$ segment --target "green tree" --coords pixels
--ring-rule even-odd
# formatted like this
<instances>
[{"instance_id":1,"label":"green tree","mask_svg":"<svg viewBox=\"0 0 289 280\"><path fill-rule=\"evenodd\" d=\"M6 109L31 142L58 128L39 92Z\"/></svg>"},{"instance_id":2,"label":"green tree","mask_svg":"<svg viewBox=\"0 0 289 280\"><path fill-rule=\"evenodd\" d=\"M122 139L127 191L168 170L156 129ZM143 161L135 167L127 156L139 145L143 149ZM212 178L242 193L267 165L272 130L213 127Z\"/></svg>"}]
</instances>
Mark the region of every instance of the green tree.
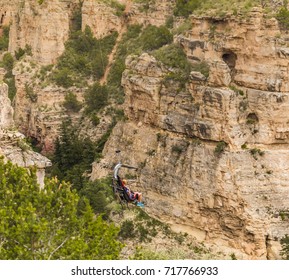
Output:
<instances>
[{"instance_id":1,"label":"green tree","mask_svg":"<svg viewBox=\"0 0 289 280\"><path fill-rule=\"evenodd\" d=\"M7 71L12 71L14 63L14 60L12 55L10 55L12 54L8 52L4 54L3 59L3 65L6 71L9 72Z\"/></svg>"},{"instance_id":2,"label":"green tree","mask_svg":"<svg viewBox=\"0 0 289 280\"><path fill-rule=\"evenodd\" d=\"M52 160L53 162L53 166L51 172L51 176L57 176L61 180L71 181L73 188L79 191L83 188L87 179L83 176L85 172L91 172L91 163L100 156L105 142L111 130L106 133L96 142L91 141L89 138L84 138L79 136L77 127L73 125L71 119L67 119L62 122L60 133L60 137L56 140L55 145L55 152Z\"/></svg>"},{"instance_id":3,"label":"green tree","mask_svg":"<svg viewBox=\"0 0 289 280\"><path fill-rule=\"evenodd\" d=\"M166 79L167 81L172 80L179 82L181 88L184 87L185 83L188 81L191 69L192 69L192 65L191 64L188 60L186 55L184 51L181 47L176 44L172 44L164 46L163 47L159 49L154 51L153 54L155 57L165 65L174 70L167 75Z\"/></svg>"},{"instance_id":4,"label":"green tree","mask_svg":"<svg viewBox=\"0 0 289 280\"><path fill-rule=\"evenodd\" d=\"M140 37L140 41L142 42L143 50L152 50L157 49L167 44L170 44L173 40L173 36L170 32L167 27L163 26L157 27L152 25L148 25L143 31Z\"/></svg>"},{"instance_id":5,"label":"green tree","mask_svg":"<svg viewBox=\"0 0 289 280\"><path fill-rule=\"evenodd\" d=\"M63 105L68 111L77 112L81 109L82 105L81 106L81 102L78 101L76 95L74 93L70 92L67 94L66 94L64 103L63 104Z\"/></svg>"},{"instance_id":6,"label":"green tree","mask_svg":"<svg viewBox=\"0 0 289 280\"><path fill-rule=\"evenodd\" d=\"M103 221L101 216L95 217L91 208L86 199L82 200L82 205L81 209L78 207L80 199L76 191L73 191L68 183L60 182L54 178L47 180L44 189L40 190L36 180L35 169L28 170L14 165L9 162L5 164L1 157L0 165L0 259L17 259L30 260L59 259L118 259L120 251L123 246L117 239L119 229L113 225Z\"/></svg>"},{"instance_id":7,"label":"green tree","mask_svg":"<svg viewBox=\"0 0 289 280\"><path fill-rule=\"evenodd\" d=\"M0 51L8 50L9 40L9 31L10 27L8 26L3 26L2 28L3 32L1 37L0 38Z\"/></svg>"},{"instance_id":8,"label":"green tree","mask_svg":"<svg viewBox=\"0 0 289 280\"><path fill-rule=\"evenodd\" d=\"M80 86L84 84L83 78L91 78L96 80L102 77L108 62L108 55L111 51L115 43L117 36L117 31L101 39L95 39L91 30L87 25L84 31L79 30L79 25L75 31L71 32L69 40L65 43L65 50L59 58L55 69L52 73L51 78L57 85L67 87L76 86Z\"/></svg>"},{"instance_id":9,"label":"green tree","mask_svg":"<svg viewBox=\"0 0 289 280\"><path fill-rule=\"evenodd\" d=\"M281 28L288 30L289 26L289 11L285 5L284 7L280 8L280 9L276 15L276 17L278 21Z\"/></svg>"},{"instance_id":10,"label":"green tree","mask_svg":"<svg viewBox=\"0 0 289 280\"><path fill-rule=\"evenodd\" d=\"M90 87L89 87L85 94L85 102L87 107L86 108L86 113L91 114L89 113L96 112L97 112L108 104L108 88L105 86L100 85L99 83L95 83Z\"/></svg>"},{"instance_id":11,"label":"green tree","mask_svg":"<svg viewBox=\"0 0 289 280\"><path fill-rule=\"evenodd\" d=\"M176 16L180 16L187 17L191 14L201 6L203 1L199 0L177 0L176 2L176 6L174 10L174 15Z\"/></svg>"},{"instance_id":12,"label":"green tree","mask_svg":"<svg viewBox=\"0 0 289 280\"><path fill-rule=\"evenodd\" d=\"M8 85L8 95L11 101L13 100L17 90L16 88L15 81L15 77L13 74L12 69L13 71L14 62L13 55L12 57L11 53L8 52L4 54L3 59L1 62L1 66L2 64L6 71L3 81Z\"/></svg>"},{"instance_id":13,"label":"green tree","mask_svg":"<svg viewBox=\"0 0 289 280\"><path fill-rule=\"evenodd\" d=\"M108 178L104 178L93 181L86 181L80 193L81 197L86 197L90 202L90 204L93 209L95 213L102 213L104 218L108 218L110 210L107 206L115 200L115 199L111 186L111 177L106 177Z\"/></svg>"}]
</instances>

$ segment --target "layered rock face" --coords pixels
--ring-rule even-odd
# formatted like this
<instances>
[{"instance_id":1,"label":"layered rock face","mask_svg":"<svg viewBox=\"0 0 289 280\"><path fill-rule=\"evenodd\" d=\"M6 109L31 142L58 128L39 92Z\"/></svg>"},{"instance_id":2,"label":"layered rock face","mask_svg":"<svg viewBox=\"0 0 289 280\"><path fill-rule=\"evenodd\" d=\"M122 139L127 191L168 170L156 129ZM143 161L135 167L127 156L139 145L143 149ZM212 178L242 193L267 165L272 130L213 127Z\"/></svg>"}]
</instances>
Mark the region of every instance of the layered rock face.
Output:
<instances>
[{"instance_id":1,"label":"layered rock face","mask_svg":"<svg viewBox=\"0 0 289 280\"><path fill-rule=\"evenodd\" d=\"M55 63L57 58L61 55L64 50L64 42L68 39L71 14L75 5L79 3L77 0L67 1L56 0L50 1L45 1L41 4L33 0L26 0L18 3L17 7L12 12L13 14L10 29L9 52L13 53L20 48L25 49L26 46L32 47L31 48L34 60L41 64L50 64Z\"/></svg>"},{"instance_id":2,"label":"layered rock face","mask_svg":"<svg viewBox=\"0 0 289 280\"><path fill-rule=\"evenodd\" d=\"M180 88L177 82L168 82L166 78L171 70L167 69L147 53L137 57L129 57L126 62L127 69L124 73L122 83L126 92L125 111L129 121L116 126L105 148L105 158L93 166L92 179L106 175L118 160L115 154L116 149L122 150L122 161L140 167L139 188L144 194L148 212L169 223L177 230L186 231L200 240L213 245L219 250L244 259L280 259L280 239L289 233L287 216L289 199L288 171L289 167L288 124L288 51L285 35L281 35L276 20L267 20L259 10L255 10L248 20L244 21L233 18L222 20L193 18L193 27L187 35L175 39L183 46L188 58L194 63L205 61L209 64L210 72L208 78L196 71L192 72L190 81L185 89ZM128 175L124 171L122 176Z\"/></svg>"},{"instance_id":3,"label":"layered rock face","mask_svg":"<svg viewBox=\"0 0 289 280\"><path fill-rule=\"evenodd\" d=\"M116 1L123 7L121 8L113 5L108 2L100 0L96 1L92 0L84 0L82 8L82 27L89 26L96 38L101 38L109 34L114 31L120 32L123 24L139 24L160 26L165 24L168 17L172 15L173 7L175 1L165 0L160 0L150 1L143 3L142 1L124 0Z\"/></svg>"},{"instance_id":4,"label":"layered rock face","mask_svg":"<svg viewBox=\"0 0 289 280\"><path fill-rule=\"evenodd\" d=\"M18 165L24 167L36 166L37 170L37 176L40 187L43 187L44 183L45 168L51 165L51 162L45 157L37 153L32 151L28 144L26 142L24 135L15 130L14 126L13 115L13 109L11 105L10 99L8 97L8 86L3 83L0 87L0 155L5 157L5 158Z\"/></svg>"},{"instance_id":5,"label":"layered rock face","mask_svg":"<svg viewBox=\"0 0 289 280\"><path fill-rule=\"evenodd\" d=\"M19 3L19 0L13 0L9 1L9 5L7 5L7 1L3 0L1 0L0 3L0 26L7 26L11 23L13 16L15 10L16 10Z\"/></svg>"},{"instance_id":6,"label":"layered rock face","mask_svg":"<svg viewBox=\"0 0 289 280\"><path fill-rule=\"evenodd\" d=\"M122 21L120 16L114 7L109 6L109 4L103 1L87 0L83 2L82 11L82 24L83 30L87 26L89 26L93 33L96 38L101 38L109 34L114 31L120 31L121 27L121 23Z\"/></svg>"}]
</instances>

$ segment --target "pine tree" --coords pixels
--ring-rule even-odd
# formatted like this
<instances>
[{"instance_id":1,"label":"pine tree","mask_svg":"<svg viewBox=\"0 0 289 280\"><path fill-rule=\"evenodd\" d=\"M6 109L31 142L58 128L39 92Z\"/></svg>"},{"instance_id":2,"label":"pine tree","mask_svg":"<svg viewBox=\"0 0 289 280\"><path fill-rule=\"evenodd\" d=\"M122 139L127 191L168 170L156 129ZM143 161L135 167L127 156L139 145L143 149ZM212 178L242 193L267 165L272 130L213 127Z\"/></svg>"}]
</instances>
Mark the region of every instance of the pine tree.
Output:
<instances>
[{"instance_id":1,"label":"pine tree","mask_svg":"<svg viewBox=\"0 0 289 280\"><path fill-rule=\"evenodd\" d=\"M11 162L5 163L1 157L0 165L0 259L44 260L47 259L117 259L123 246L117 239L119 229L112 224L105 222L100 215L96 218L87 200L83 198L81 209L79 206L80 199L75 190L71 190L70 184L63 182L60 183L55 177L46 181L44 189L40 190L37 183L35 169L28 170L14 165Z\"/></svg>"}]
</instances>

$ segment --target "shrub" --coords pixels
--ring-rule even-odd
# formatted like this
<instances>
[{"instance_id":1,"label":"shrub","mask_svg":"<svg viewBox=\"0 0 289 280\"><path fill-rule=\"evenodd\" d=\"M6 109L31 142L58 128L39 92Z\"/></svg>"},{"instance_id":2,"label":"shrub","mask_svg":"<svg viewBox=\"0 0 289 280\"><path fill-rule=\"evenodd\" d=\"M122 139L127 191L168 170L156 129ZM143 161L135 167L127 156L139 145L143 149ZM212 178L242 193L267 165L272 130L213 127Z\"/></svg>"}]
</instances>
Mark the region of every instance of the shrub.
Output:
<instances>
[{"instance_id":1,"label":"shrub","mask_svg":"<svg viewBox=\"0 0 289 280\"><path fill-rule=\"evenodd\" d=\"M25 53L25 50L21 48L20 48L16 51L15 52L15 57L18 61Z\"/></svg>"},{"instance_id":2,"label":"shrub","mask_svg":"<svg viewBox=\"0 0 289 280\"><path fill-rule=\"evenodd\" d=\"M227 143L223 141L220 141L216 146L214 152L216 155L219 155L223 153L227 145Z\"/></svg>"},{"instance_id":3,"label":"shrub","mask_svg":"<svg viewBox=\"0 0 289 280\"><path fill-rule=\"evenodd\" d=\"M66 94L64 103L63 104L63 105L68 111L77 112L81 109L82 105L81 104L77 99L76 95L74 93L70 92L67 94Z\"/></svg>"},{"instance_id":4,"label":"shrub","mask_svg":"<svg viewBox=\"0 0 289 280\"><path fill-rule=\"evenodd\" d=\"M241 145L241 149L247 150L246 149L248 148L246 143L245 143Z\"/></svg>"},{"instance_id":5,"label":"shrub","mask_svg":"<svg viewBox=\"0 0 289 280\"><path fill-rule=\"evenodd\" d=\"M88 114L92 112L97 112L108 104L108 90L106 86L102 86L98 83L94 83L91 87L89 87L84 96L85 98L86 109L86 113Z\"/></svg>"},{"instance_id":6,"label":"shrub","mask_svg":"<svg viewBox=\"0 0 289 280\"><path fill-rule=\"evenodd\" d=\"M192 65L191 70L193 71L197 71L201 73L207 78L209 77L209 71L210 69L208 63L205 61L200 61L202 62L195 63Z\"/></svg>"},{"instance_id":7,"label":"shrub","mask_svg":"<svg viewBox=\"0 0 289 280\"><path fill-rule=\"evenodd\" d=\"M115 15L120 16L118 17L122 16L125 9L125 5L119 3L118 1L114 0L109 0L109 4L111 8L112 7L115 11Z\"/></svg>"},{"instance_id":8,"label":"shrub","mask_svg":"<svg viewBox=\"0 0 289 280\"><path fill-rule=\"evenodd\" d=\"M36 102L37 100L37 94L34 92L33 87L29 86L27 82L25 85L25 87L26 97L30 99L32 103L33 102Z\"/></svg>"},{"instance_id":9,"label":"shrub","mask_svg":"<svg viewBox=\"0 0 289 280\"><path fill-rule=\"evenodd\" d=\"M3 26L2 31L3 29L2 33L3 32L1 37L0 38L0 51L3 51L8 50L9 40L9 31L10 27L8 26Z\"/></svg>"},{"instance_id":10,"label":"shrub","mask_svg":"<svg viewBox=\"0 0 289 280\"><path fill-rule=\"evenodd\" d=\"M123 90L121 86L121 82L122 74L125 69L125 60L128 55L137 52L141 48L140 45L139 36L141 32L141 25L129 25L128 28L121 41L116 52L115 60L110 70L108 77L107 85L109 86L109 91L111 96L112 96L116 99L118 104L122 104L124 101L124 94Z\"/></svg>"},{"instance_id":11,"label":"shrub","mask_svg":"<svg viewBox=\"0 0 289 280\"><path fill-rule=\"evenodd\" d=\"M12 72L14 64L14 60L11 54L8 52L9 53L5 53L3 57L3 61L1 63L4 68L5 68L6 72L6 73L3 80L8 86L8 96L12 102L16 94L17 89L16 88L15 81L15 77Z\"/></svg>"},{"instance_id":12,"label":"shrub","mask_svg":"<svg viewBox=\"0 0 289 280\"><path fill-rule=\"evenodd\" d=\"M182 146L174 145L172 146L172 150L171 150L173 153L180 154L183 152L183 147Z\"/></svg>"},{"instance_id":13,"label":"shrub","mask_svg":"<svg viewBox=\"0 0 289 280\"><path fill-rule=\"evenodd\" d=\"M135 229L134 222L130 220L125 220L122 224L120 229L119 236L125 239L134 238L135 238L136 234Z\"/></svg>"},{"instance_id":14,"label":"shrub","mask_svg":"<svg viewBox=\"0 0 289 280\"><path fill-rule=\"evenodd\" d=\"M71 21L71 31L73 32L80 31L82 27L82 7L83 1L79 1L79 4L75 9L72 14Z\"/></svg>"},{"instance_id":15,"label":"shrub","mask_svg":"<svg viewBox=\"0 0 289 280\"><path fill-rule=\"evenodd\" d=\"M12 71L14 64L14 60L12 55L10 55L12 54L8 52L4 54L3 58L3 62L2 62L4 67L7 72Z\"/></svg>"},{"instance_id":16,"label":"shrub","mask_svg":"<svg viewBox=\"0 0 289 280\"><path fill-rule=\"evenodd\" d=\"M186 55L182 48L179 46L175 44L171 44L163 47L153 52L153 56L154 55L156 59L160 61L169 68L170 68L171 72L167 75L166 80L172 80L177 81L180 83L181 87L184 87L185 83L188 81L192 65L190 63L187 59Z\"/></svg>"},{"instance_id":17,"label":"shrub","mask_svg":"<svg viewBox=\"0 0 289 280\"><path fill-rule=\"evenodd\" d=\"M201 6L202 2L201 0L177 0L176 3L176 5L174 11L174 15L176 16L180 16L187 17L191 14Z\"/></svg>"},{"instance_id":18,"label":"shrub","mask_svg":"<svg viewBox=\"0 0 289 280\"><path fill-rule=\"evenodd\" d=\"M173 40L173 36L170 32L167 27L163 26L157 27L152 25L148 25L143 31L140 37L141 44L144 51L158 49L163 46L167 44L170 44Z\"/></svg>"},{"instance_id":19,"label":"shrub","mask_svg":"<svg viewBox=\"0 0 289 280\"><path fill-rule=\"evenodd\" d=\"M92 113L90 116L90 119L93 125L96 126L100 123L100 120L96 113Z\"/></svg>"},{"instance_id":20,"label":"shrub","mask_svg":"<svg viewBox=\"0 0 289 280\"><path fill-rule=\"evenodd\" d=\"M187 72L189 73L191 69L191 65L187 59L186 55L182 48L179 46L175 44L170 44L172 45L165 46L157 50L152 53L157 59L167 66L173 68L179 69L183 71L183 72Z\"/></svg>"},{"instance_id":21,"label":"shrub","mask_svg":"<svg viewBox=\"0 0 289 280\"><path fill-rule=\"evenodd\" d=\"M244 91L240 89L233 85L230 85L229 88L235 92L242 96L244 96Z\"/></svg>"},{"instance_id":22,"label":"shrub","mask_svg":"<svg viewBox=\"0 0 289 280\"><path fill-rule=\"evenodd\" d=\"M260 150L261 149L255 148L254 148L250 150L250 154L252 155L255 160L257 160L257 155L262 156L263 156L265 152Z\"/></svg>"},{"instance_id":23,"label":"shrub","mask_svg":"<svg viewBox=\"0 0 289 280\"><path fill-rule=\"evenodd\" d=\"M289 27L289 9L288 11L287 7L282 7L278 12L276 15L276 19L277 19L281 28L287 30Z\"/></svg>"},{"instance_id":24,"label":"shrub","mask_svg":"<svg viewBox=\"0 0 289 280\"><path fill-rule=\"evenodd\" d=\"M67 88L71 87L74 85L74 81L73 80L71 71L67 68L61 68L63 69L56 70L53 75L52 80L59 86L63 86L61 87Z\"/></svg>"},{"instance_id":25,"label":"shrub","mask_svg":"<svg viewBox=\"0 0 289 280\"><path fill-rule=\"evenodd\" d=\"M68 87L74 85L81 86L83 78L92 78L96 80L102 77L108 62L107 56L111 51L115 43L117 32L115 32L101 39L97 40L93 35L89 27L86 27L83 32L80 30L72 33L69 39L65 45L65 50L58 60L56 68L52 74L52 80L56 82L57 85Z\"/></svg>"},{"instance_id":26,"label":"shrub","mask_svg":"<svg viewBox=\"0 0 289 280\"><path fill-rule=\"evenodd\" d=\"M9 75L6 74L4 77L3 81L8 85L8 96L11 101L13 101L14 98L16 94L17 90L15 82L15 78L13 74Z\"/></svg>"}]
</instances>

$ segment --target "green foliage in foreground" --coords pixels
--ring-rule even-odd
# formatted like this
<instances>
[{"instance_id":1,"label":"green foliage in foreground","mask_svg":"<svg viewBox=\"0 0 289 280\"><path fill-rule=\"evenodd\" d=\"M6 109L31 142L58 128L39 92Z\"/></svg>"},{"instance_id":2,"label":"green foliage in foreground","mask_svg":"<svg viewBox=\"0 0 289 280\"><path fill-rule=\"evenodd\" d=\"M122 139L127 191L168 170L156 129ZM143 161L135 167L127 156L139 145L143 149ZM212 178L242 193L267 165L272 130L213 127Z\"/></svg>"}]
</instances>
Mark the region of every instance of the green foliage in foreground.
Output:
<instances>
[{"instance_id":1,"label":"green foliage in foreground","mask_svg":"<svg viewBox=\"0 0 289 280\"><path fill-rule=\"evenodd\" d=\"M118 232L118 228L103 221L101 216L95 217L90 206L87 201L83 200L82 206L78 207L80 199L77 193L71 190L70 185L64 182L60 182L54 178L46 181L44 189L40 190L36 180L35 170L28 170L14 165L9 162L5 163L0 158L0 213L1 217L0 224L0 259L44 260L47 259L118 259L120 251L123 246L117 239Z\"/></svg>"}]
</instances>

